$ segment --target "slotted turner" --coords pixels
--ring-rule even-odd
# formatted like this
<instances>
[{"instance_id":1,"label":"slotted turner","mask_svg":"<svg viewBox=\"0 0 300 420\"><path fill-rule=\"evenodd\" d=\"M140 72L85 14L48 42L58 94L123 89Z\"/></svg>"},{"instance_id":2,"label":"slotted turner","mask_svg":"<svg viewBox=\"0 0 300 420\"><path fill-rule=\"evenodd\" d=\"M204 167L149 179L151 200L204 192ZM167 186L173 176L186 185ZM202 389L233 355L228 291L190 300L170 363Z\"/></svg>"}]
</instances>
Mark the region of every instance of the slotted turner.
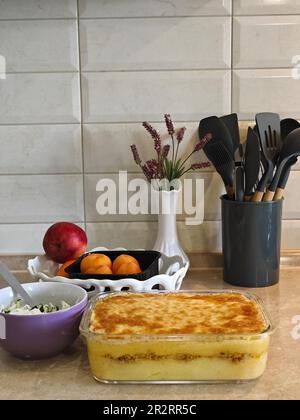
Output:
<instances>
[{"instance_id":1,"label":"slotted turner","mask_svg":"<svg viewBox=\"0 0 300 420\"><path fill-rule=\"evenodd\" d=\"M275 166L278 160L279 154L281 150L282 145L281 136L281 127L280 118L278 114L274 113L261 113L256 115L256 119L257 127L259 134L260 141L262 152L266 161L266 169L264 174L259 184L258 190L255 193L251 201L258 202L262 201L262 200L269 181L272 179Z\"/></svg>"}]
</instances>

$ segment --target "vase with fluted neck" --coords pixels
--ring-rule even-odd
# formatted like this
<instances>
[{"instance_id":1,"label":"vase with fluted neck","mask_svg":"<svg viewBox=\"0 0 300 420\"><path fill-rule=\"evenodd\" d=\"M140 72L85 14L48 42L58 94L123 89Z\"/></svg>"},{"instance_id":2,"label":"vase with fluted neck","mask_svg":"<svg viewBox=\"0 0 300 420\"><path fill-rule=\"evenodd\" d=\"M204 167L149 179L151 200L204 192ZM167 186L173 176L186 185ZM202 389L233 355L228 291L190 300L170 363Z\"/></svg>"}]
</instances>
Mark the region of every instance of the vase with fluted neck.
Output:
<instances>
[{"instance_id":1,"label":"vase with fluted neck","mask_svg":"<svg viewBox=\"0 0 300 420\"><path fill-rule=\"evenodd\" d=\"M169 257L176 256L181 256L184 265L189 264L189 260L180 243L178 238L177 223L177 211L179 198L182 198L182 191L180 187L179 189L167 190L152 190L152 200L154 199L156 209L158 216L158 228L157 237L153 249L160 252ZM174 264L173 271L179 268L179 264Z\"/></svg>"}]
</instances>

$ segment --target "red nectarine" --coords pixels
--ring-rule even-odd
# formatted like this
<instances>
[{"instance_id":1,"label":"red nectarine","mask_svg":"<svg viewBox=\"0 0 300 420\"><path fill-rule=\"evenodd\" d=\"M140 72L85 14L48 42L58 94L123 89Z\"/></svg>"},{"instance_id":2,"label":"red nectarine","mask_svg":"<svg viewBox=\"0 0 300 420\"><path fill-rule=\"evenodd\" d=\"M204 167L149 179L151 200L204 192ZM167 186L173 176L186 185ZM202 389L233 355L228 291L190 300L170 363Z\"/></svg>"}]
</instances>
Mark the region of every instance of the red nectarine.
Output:
<instances>
[{"instance_id":1,"label":"red nectarine","mask_svg":"<svg viewBox=\"0 0 300 420\"><path fill-rule=\"evenodd\" d=\"M85 231L76 225L72 223L66 222L62 222L54 224L50 227L46 233L43 241L43 245L46 255L54 261L61 264L69 260L76 259L82 255L86 251L87 245L87 237Z\"/></svg>"}]
</instances>

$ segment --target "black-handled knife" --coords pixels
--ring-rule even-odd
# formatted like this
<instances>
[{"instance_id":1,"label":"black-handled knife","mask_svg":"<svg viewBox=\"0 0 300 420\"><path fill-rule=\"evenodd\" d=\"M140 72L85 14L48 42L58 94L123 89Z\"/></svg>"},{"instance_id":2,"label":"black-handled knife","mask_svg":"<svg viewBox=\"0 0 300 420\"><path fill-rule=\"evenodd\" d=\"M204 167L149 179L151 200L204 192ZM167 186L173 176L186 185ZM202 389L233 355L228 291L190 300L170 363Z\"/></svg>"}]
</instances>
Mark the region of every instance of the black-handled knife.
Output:
<instances>
[{"instance_id":1,"label":"black-handled knife","mask_svg":"<svg viewBox=\"0 0 300 420\"><path fill-rule=\"evenodd\" d=\"M244 167L243 148L241 144L237 150L236 149L235 156L235 201L243 202L244 201L245 189L245 174Z\"/></svg>"}]
</instances>

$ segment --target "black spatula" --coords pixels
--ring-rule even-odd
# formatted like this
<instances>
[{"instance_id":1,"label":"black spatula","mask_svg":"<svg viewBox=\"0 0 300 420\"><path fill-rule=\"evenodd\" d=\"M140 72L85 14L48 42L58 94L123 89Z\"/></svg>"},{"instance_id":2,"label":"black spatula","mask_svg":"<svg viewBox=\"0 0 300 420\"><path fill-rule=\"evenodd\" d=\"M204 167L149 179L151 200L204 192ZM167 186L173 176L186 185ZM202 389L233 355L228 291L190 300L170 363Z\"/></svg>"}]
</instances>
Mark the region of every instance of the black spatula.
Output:
<instances>
[{"instance_id":1,"label":"black spatula","mask_svg":"<svg viewBox=\"0 0 300 420\"><path fill-rule=\"evenodd\" d=\"M239 148L240 144L240 135L238 117L236 113L232 113L234 114L227 115L220 118L220 120L224 123L228 130L231 136L233 145L233 152L234 152Z\"/></svg>"},{"instance_id":2,"label":"black spatula","mask_svg":"<svg viewBox=\"0 0 300 420\"><path fill-rule=\"evenodd\" d=\"M234 155L234 150L232 139L230 134L227 128L223 122L216 116L212 116L201 120L199 126L199 135L200 139L205 137L209 132L212 136L210 143L217 141L222 141L226 148L231 155L233 159Z\"/></svg>"},{"instance_id":3,"label":"black spatula","mask_svg":"<svg viewBox=\"0 0 300 420\"><path fill-rule=\"evenodd\" d=\"M203 150L209 160L212 162L223 181L228 195L231 200L234 196L234 180L233 176L235 168L235 163L233 158L226 148L222 141L214 141L206 144Z\"/></svg>"}]
</instances>

